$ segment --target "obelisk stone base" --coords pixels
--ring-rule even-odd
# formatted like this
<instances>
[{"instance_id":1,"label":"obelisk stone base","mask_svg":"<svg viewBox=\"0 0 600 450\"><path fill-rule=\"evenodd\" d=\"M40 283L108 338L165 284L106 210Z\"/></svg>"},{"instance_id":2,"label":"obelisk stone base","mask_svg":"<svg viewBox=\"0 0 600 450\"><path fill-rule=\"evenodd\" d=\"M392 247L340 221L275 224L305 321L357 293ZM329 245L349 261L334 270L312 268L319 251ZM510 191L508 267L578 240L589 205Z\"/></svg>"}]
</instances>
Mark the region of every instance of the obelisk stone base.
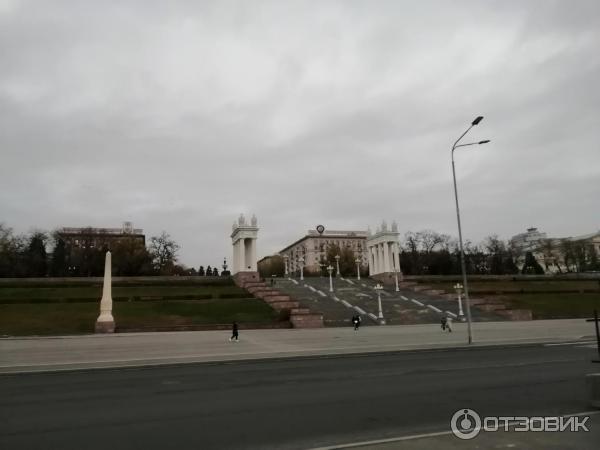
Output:
<instances>
[{"instance_id":1,"label":"obelisk stone base","mask_svg":"<svg viewBox=\"0 0 600 450\"><path fill-rule=\"evenodd\" d=\"M115 322L113 321L97 321L95 325L95 333L114 333L115 331Z\"/></svg>"}]
</instances>

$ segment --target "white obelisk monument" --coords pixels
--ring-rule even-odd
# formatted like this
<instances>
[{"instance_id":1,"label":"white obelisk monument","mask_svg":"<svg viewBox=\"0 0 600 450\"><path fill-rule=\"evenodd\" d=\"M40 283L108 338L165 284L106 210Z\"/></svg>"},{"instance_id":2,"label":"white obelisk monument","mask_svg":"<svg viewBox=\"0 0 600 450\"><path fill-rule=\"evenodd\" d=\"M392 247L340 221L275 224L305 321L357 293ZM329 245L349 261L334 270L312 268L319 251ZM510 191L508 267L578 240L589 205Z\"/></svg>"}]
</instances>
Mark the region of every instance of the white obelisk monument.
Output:
<instances>
[{"instance_id":1,"label":"white obelisk monument","mask_svg":"<svg viewBox=\"0 0 600 450\"><path fill-rule=\"evenodd\" d=\"M105 270L103 284L103 294L100 303L100 313L95 326L95 333L114 333L115 327L114 319L112 313L112 307L111 278L111 255L110 251L107 251L105 261Z\"/></svg>"}]
</instances>

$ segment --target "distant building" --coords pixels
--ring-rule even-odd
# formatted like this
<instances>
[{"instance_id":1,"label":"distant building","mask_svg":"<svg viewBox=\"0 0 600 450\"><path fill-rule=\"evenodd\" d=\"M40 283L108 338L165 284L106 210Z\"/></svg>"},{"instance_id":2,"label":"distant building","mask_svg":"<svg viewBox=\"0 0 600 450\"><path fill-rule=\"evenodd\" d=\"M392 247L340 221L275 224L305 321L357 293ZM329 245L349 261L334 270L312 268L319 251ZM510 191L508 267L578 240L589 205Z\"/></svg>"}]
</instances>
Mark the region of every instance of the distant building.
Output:
<instances>
[{"instance_id":1,"label":"distant building","mask_svg":"<svg viewBox=\"0 0 600 450\"><path fill-rule=\"evenodd\" d=\"M600 231L580 236L559 238L548 238L546 233L538 231L537 228L529 228L526 233L517 234L511 238L510 243L515 259L515 263L520 270L523 266L526 252L531 252L538 262L544 269L548 273L553 273L573 271L577 270L574 259L565 254L565 250L569 247L569 244L583 244L587 247L593 249L600 258Z\"/></svg>"},{"instance_id":2,"label":"distant building","mask_svg":"<svg viewBox=\"0 0 600 450\"><path fill-rule=\"evenodd\" d=\"M67 246L72 249L81 248L111 248L111 244L122 239L133 239L138 241L145 245L145 236L142 229L134 229L131 222L124 222L122 228L101 228L83 227L81 228L67 227L62 228L57 231L58 236L64 241Z\"/></svg>"},{"instance_id":3,"label":"distant building","mask_svg":"<svg viewBox=\"0 0 600 450\"><path fill-rule=\"evenodd\" d=\"M547 234L544 232L540 232L537 228L533 227L528 229L525 233L518 234L514 236L510 239L511 246L513 249L523 253L530 251L535 251L539 246L542 240L547 238Z\"/></svg>"},{"instance_id":4,"label":"distant building","mask_svg":"<svg viewBox=\"0 0 600 450\"><path fill-rule=\"evenodd\" d=\"M309 271L316 272L320 271L319 263L326 258L327 252L330 246L337 245L340 249L345 248L350 248L356 256L360 255L362 261L362 265L368 265L368 255L366 241L368 235L367 231L352 231L326 230L321 234L314 230L309 230L306 235L282 249L278 254L285 258L287 255L288 265L288 270L292 272L299 270L300 266L299 259L304 257L304 270Z\"/></svg>"}]
</instances>

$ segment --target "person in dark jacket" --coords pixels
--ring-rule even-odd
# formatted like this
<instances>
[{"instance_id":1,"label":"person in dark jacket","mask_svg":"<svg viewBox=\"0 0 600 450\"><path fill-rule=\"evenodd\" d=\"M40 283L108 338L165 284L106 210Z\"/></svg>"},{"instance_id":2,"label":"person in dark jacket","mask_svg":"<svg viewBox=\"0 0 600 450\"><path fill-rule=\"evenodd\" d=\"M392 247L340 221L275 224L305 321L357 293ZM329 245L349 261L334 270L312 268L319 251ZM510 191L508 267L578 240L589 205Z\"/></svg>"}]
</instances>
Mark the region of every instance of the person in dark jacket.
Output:
<instances>
[{"instance_id":1,"label":"person in dark jacket","mask_svg":"<svg viewBox=\"0 0 600 450\"><path fill-rule=\"evenodd\" d=\"M232 336L230 337L230 341L231 341L235 340L236 342L239 341L239 337L238 326L237 322L234 321L232 325Z\"/></svg>"}]
</instances>

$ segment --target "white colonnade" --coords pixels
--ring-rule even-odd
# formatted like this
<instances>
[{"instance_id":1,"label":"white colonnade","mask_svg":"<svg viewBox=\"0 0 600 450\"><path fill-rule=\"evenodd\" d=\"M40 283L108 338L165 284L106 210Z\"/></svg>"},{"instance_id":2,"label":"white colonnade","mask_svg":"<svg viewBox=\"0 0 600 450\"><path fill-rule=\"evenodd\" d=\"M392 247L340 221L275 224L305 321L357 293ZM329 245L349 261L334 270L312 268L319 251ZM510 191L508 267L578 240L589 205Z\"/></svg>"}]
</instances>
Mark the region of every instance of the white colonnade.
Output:
<instances>
[{"instance_id":1,"label":"white colonnade","mask_svg":"<svg viewBox=\"0 0 600 450\"><path fill-rule=\"evenodd\" d=\"M257 259L256 244L258 229L256 216L253 215L250 224L247 224L244 216L242 213L237 221L233 223L231 236L232 240L233 252L232 275L241 272L257 272Z\"/></svg>"},{"instance_id":2,"label":"white colonnade","mask_svg":"<svg viewBox=\"0 0 600 450\"><path fill-rule=\"evenodd\" d=\"M367 240L367 244L369 259L369 276L385 273L391 273L397 270L401 273L400 260L400 249L398 241L399 234L397 223L393 222L391 230L389 230L385 221L383 221L381 227L377 229L376 234L370 234Z\"/></svg>"}]
</instances>

